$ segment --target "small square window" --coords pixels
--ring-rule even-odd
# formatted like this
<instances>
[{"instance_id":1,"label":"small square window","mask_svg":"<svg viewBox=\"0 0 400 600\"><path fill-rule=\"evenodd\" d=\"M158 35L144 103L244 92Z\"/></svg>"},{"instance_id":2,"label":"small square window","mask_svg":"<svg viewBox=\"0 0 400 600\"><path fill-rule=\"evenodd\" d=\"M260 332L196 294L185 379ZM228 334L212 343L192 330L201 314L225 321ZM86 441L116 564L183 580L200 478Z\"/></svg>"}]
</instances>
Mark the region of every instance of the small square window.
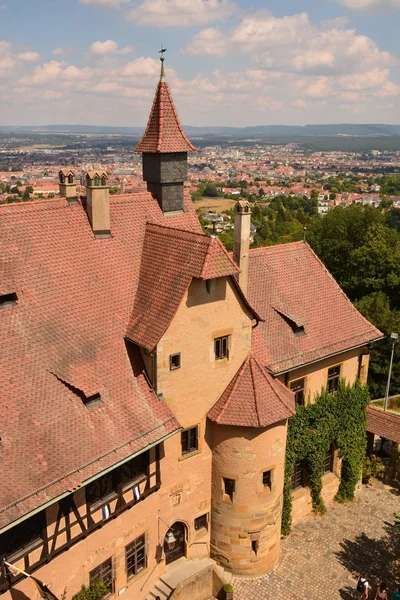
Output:
<instances>
[{"instance_id":1,"label":"small square window","mask_svg":"<svg viewBox=\"0 0 400 600\"><path fill-rule=\"evenodd\" d=\"M182 455L188 454L197 450L198 450L198 426L186 429L181 432L181 437Z\"/></svg>"},{"instance_id":2,"label":"small square window","mask_svg":"<svg viewBox=\"0 0 400 600\"><path fill-rule=\"evenodd\" d=\"M112 560L110 557L109 559L100 564L98 567L91 571L89 575L90 579L90 583L97 581L104 583L107 588L107 593L103 597L107 597L114 592L114 577L112 565Z\"/></svg>"},{"instance_id":3,"label":"small square window","mask_svg":"<svg viewBox=\"0 0 400 600\"><path fill-rule=\"evenodd\" d=\"M264 488L267 488L272 489L272 471L270 470L266 471L264 471L262 475L262 480Z\"/></svg>"},{"instance_id":4,"label":"small square window","mask_svg":"<svg viewBox=\"0 0 400 600\"><path fill-rule=\"evenodd\" d=\"M175 370L180 368L181 366L181 354L179 353L175 354L170 355L170 370Z\"/></svg>"},{"instance_id":5,"label":"small square window","mask_svg":"<svg viewBox=\"0 0 400 600\"><path fill-rule=\"evenodd\" d=\"M328 369L328 374L327 389L328 393L334 393L338 390L339 386L340 377L341 365L337 365Z\"/></svg>"},{"instance_id":6,"label":"small square window","mask_svg":"<svg viewBox=\"0 0 400 600\"><path fill-rule=\"evenodd\" d=\"M229 336L222 336L224 337L215 338L214 343L215 359L217 360L221 360L225 358L228 358L229 346L228 341L229 343Z\"/></svg>"},{"instance_id":7,"label":"small square window","mask_svg":"<svg viewBox=\"0 0 400 600\"><path fill-rule=\"evenodd\" d=\"M196 531L197 531L204 528L204 529L208 529L208 513L205 514L198 517L194 520L194 527Z\"/></svg>"},{"instance_id":8,"label":"small square window","mask_svg":"<svg viewBox=\"0 0 400 600\"><path fill-rule=\"evenodd\" d=\"M233 497L235 490L235 483L236 483L234 479L227 478L223 478L224 486L224 492L230 499L233 503Z\"/></svg>"}]
</instances>

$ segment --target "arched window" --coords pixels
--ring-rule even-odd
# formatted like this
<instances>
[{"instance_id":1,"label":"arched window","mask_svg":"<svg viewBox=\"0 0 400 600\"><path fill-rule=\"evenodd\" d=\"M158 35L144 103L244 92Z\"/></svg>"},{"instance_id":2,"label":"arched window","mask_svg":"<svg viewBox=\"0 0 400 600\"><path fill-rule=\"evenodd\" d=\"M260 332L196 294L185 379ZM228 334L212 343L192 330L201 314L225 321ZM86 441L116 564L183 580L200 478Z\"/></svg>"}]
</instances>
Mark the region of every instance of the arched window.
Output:
<instances>
[{"instance_id":1,"label":"arched window","mask_svg":"<svg viewBox=\"0 0 400 600\"><path fill-rule=\"evenodd\" d=\"M60 173L59 175L59 179L60 183L63 183L61 184L65 183L65 177L63 173Z\"/></svg>"},{"instance_id":2,"label":"arched window","mask_svg":"<svg viewBox=\"0 0 400 600\"><path fill-rule=\"evenodd\" d=\"M95 176L94 181L94 186L99 186L100 184L100 178L97 176Z\"/></svg>"},{"instance_id":3,"label":"arched window","mask_svg":"<svg viewBox=\"0 0 400 600\"><path fill-rule=\"evenodd\" d=\"M73 184L74 182L74 176L70 173L68 176L68 182L69 184Z\"/></svg>"},{"instance_id":4,"label":"arched window","mask_svg":"<svg viewBox=\"0 0 400 600\"><path fill-rule=\"evenodd\" d=\"M104 176L102 176L101 180L101 184L102 186L106 186L106 177Z\"/></svg>"},{"instance_id":5,"label":"arched window","mask_svg":"<svg viewBox=\"0 0 400 600\"><path fill-rule=\"evenodd\" d=\"M246 205L244 210L245 212L249 212L249 207Z\"/></svg>"}]
</instances>

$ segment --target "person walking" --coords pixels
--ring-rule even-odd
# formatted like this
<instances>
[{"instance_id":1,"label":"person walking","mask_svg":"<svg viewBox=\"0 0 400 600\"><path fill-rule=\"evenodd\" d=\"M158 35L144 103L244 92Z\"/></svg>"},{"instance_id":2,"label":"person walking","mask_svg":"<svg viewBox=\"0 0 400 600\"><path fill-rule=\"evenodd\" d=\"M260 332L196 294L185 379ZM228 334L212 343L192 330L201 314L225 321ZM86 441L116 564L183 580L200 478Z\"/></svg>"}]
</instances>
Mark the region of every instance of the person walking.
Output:
<instances>
[{"instance_id":1,"label":"person walking","mask_svg":"<svg viewBox=\"0 0 400 600\"><path fill-rule=\"evenodd\" d=\"M388 596L387 595L386 583L385 582L381 582L378 587L376 592L375 599L376 600L387 600Z\"/></svg>"},{"instance_id":2,"label":"person walking","mask_svg":"<svg viewBox=\"0 0 400 600\"><path fill-rule=\"evenodd\" d=\"M397 590L393 591L392 594L392 600L400 600L400 585L398 585Z\"/></svg>"},{"instance_id":3,"label":"person walking","mask_svg":"<svg viewBox=\"0 0 400 600\"><path fill-rule=\"evenodd\" d=\"M369 591L370 587L366 577L365 573L361 573L358 579L357 586L357 600L367 600L368 598Z\"/></svg>"}]
</instances>

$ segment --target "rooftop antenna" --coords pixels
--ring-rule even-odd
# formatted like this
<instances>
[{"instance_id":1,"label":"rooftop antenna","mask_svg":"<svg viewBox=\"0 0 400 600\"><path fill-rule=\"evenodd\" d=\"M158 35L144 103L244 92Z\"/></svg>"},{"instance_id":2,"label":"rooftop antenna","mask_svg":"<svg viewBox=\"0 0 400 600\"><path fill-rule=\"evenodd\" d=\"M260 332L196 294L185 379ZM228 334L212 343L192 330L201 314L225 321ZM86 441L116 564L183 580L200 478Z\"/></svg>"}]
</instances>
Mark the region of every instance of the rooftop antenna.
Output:
<instances>
[{"instance_id":1,"label":"rooftop antenna","mask_svg":"<svg viewBox=\"0 0 400 600\"><path fill-rule=\"evenodd\" d=\"M167 49L163 47L163 44L161 44L161 48L159 52L160 56L161 66L161 71L160 80L163 81L164 81L165 77L164 64L165 59L164 54L165 53Z\"/></svg>"},{"instance_id":2,"label":"rooftop antenna","mask_svg":"<svg viewBox=\"0 0 400 600\"><path fill-rule=\"evenodd\" d=\"M303 242L306 242L306 236L307 228L305 225L303 228Z\"/></svg>"}]
</instances>

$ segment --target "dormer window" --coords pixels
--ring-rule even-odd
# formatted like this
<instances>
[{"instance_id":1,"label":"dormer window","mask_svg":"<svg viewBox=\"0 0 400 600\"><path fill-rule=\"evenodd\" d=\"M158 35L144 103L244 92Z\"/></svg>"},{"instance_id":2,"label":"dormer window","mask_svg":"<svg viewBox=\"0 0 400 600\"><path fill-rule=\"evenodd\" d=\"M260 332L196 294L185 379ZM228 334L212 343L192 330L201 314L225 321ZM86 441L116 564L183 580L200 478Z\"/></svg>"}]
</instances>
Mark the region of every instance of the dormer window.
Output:
<instances>
[{"instance_id":1,"label":"dormer window","mask_svg":"<svg viewBox=\"0 0 400 600\"><path fill-rule=\"evenodd\" d=\"M5 308L16 305L17 303L18 298L16 293L15 292L7 294L1 295L0 296L0 308Z\"/></svg>"},{"instance_id":2,"label":"dormer window","mask_svg":"<svg viewBox=\"0 0 400 600\"><path fill-rule=\"evenodd\" d=\"M101 398L100 393L98 393L91 396L85 397L84 403L85 405L88 409L93 408L101 404Z\"/></svg>"}]
</instances>

